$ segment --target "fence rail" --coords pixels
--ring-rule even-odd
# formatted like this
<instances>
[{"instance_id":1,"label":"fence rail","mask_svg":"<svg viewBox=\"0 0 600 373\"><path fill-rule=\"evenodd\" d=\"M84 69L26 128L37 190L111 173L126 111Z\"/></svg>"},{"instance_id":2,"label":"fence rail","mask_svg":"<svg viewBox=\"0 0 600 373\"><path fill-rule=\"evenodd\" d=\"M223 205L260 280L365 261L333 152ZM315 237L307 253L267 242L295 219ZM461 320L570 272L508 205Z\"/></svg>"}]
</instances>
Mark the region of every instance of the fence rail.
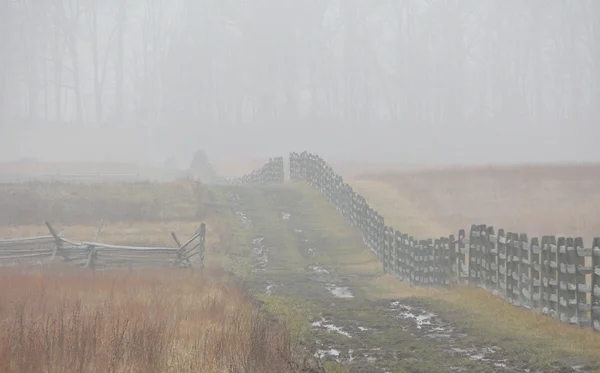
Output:
<instances>
[{"instance_id":1,"label":"fence rail","mask_svg":"<svg viewBox=\"0 0 600 373\"><path fill-rule=\"evenodd\" d=\"M585 248L582 237L560 237L554 236L530 237L526 234L506 231L481 224L471 225L468 237L462 228L457 235L421 240L386 225L383 217L367 203L366 199L357 193L319 156L304 152L290 154L290 179L306 182L325 195L347 221L362 232L364 242L382 261L384 271L401 279L418 285L443 287L459 283L486 288L514 305L539 312L564 322L600 331L600 237L593 240L591 248Z\"/></svg>"},{"instance_id":2,"label":"fence rail","mask_svg":"<svg viewBox=\"0 0 600 373\"><path fill-rule=\"evenodd\" d=\"M60 258L66 262L76 263L85 268L93 268L120 266L128 266L171 265L181 267L192 267L191 257L199 256L198 265L202 269L204 259L206 227L203 222L193 236L182 244L175 233L170 233L177 247L149 247L116 245L97 242L75 242L59 235L49 222L45 222L51 234L47 236L22 238L0 239L0 262L12 262L22 260L28 261L34 259L40 260L47 259L52 262ZM96 235L95 241L97 241L102 231L102 223Z\"/></svg>"}]
</instances>

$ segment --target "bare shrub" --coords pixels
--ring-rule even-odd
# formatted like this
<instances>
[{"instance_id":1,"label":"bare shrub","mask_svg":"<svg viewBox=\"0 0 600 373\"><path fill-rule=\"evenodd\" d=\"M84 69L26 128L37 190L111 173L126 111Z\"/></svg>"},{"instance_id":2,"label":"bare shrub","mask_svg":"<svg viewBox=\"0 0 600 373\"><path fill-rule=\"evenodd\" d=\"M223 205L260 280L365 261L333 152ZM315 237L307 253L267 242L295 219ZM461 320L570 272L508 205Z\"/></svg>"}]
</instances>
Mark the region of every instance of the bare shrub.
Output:
<instances>
[{"instance_id":1,"label":"bare shrub","mask_svg":"<svg viewBox=\"0 0 600 373\"><path fill-rule=\"evenodd\" d=\"M166 271L125 271L90 274L77 271L58 273L29 272L25 273L11 272L0 275L0 373L50 372L199 372L288 372L292 356L289 334L284 328L271 322L255 308L243 291L228 280L223 271L209 271L201 276L195 272Z\"/></svg>"}]
</instances>

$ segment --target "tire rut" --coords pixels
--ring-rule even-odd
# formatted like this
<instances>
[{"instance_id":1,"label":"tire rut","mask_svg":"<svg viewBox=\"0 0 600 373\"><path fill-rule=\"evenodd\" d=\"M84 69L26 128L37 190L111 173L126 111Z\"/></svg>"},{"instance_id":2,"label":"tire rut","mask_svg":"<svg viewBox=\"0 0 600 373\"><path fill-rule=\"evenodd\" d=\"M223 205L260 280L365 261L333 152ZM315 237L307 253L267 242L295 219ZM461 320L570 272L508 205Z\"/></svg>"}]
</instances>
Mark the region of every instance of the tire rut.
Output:
<instances>
[{"instance_id":1,"label":"tire rut","mask_svg":"<svg viewBox=\"0 0 600 373\"><path fill-rule=\"evenodd\" d=\"M293 213L283 208L276 197L269 199L273 205L270 210L278 215L281 223L294 235L296 249L305 263L302 274L271 273L268 268L269 256L286 255L273 245L267 232L257 232L252 241L253 249L253 281L262 293L308 299L320 312L320 317L312 321L313 349L315 356L325 361L334 361L347 364L351 372L392 372L401 368L405 371L458 372L518 372L535 373L544 372L531 367L526 356L511 356L496 345L471 336L442 316L430 311L425 304L417 299L400 299L392 301L370 300L352 278L337 269L317 262L321 232L311 233ZM236 196L240 210L236 213L240 224L252 224L251 209L247 214L242 211L245 203L253 207L252 202ZM561 367L560 372L572 372L585 371L570 367ZM369 276L362 276L363 282Z\"/></svg>"}]
</instances>

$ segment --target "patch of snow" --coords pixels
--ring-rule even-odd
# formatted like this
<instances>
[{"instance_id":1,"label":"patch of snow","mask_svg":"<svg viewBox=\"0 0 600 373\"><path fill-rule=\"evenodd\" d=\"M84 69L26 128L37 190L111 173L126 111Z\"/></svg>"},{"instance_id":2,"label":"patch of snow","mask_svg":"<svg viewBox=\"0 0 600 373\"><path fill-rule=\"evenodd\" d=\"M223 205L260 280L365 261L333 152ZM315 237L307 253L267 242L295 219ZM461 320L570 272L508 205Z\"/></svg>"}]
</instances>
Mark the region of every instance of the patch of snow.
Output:
<instances>
[{"instance_id":1,"label":"patch of snow","mask_svg":"<svg viewBox=\"0 0 600 373\"><path fill-rule=\"evenodd\" d=\"M342 328L335 325L331 323L326 323L326 319L321 319L323 320L313 322L311 327L316 327L323 328L329 331L330 332L335 332L339 334L343 335L349 338L353 338L352 337L348 332L344 331L343 330Z\"/></svg>"},{"instance_id":2,"label":"patch of snow","mask_svg":"<svg viewBox=\"0 0 600 373\"><path fill-rule=\"evenodd\" d=\"M247 226L251 225L251 220L247 217L245 213L240 211L237 211L235 214L239 222L243 225Z\"/></svg>"},{"instance_id":3,"label":"patch of snow","mask_svg":"<svg viewBox=\"0 0 600 373\"><path fill-rule=\"evenodd\" d=\"M340 353L340 351L332 348L333 349L325 350L319 349L315 354L315 356L321 359L328 355L331 356L335 357L339 357Z\"/></svg>"},{"instance_id":4,"label":"patch of snow","mask_svg":"<svg viewBox=\"0 0 600 373\"><path fill-rule=\"evenodd\" d=\"M325 274L329 274L330 272L326 269L319 265L317 265L309 267L309 269L317 273Z\"/></svg>"},{"instance_id":5,"label":"patch of snow","mask_svg":"<svg viewBox=\"0 0 600 373\"><path fill-rule=\"evenodd\" d=\"M252 250L254 256L253 261L252 272L254 273L262 271L265 271L268 264L268 248L263 244L264 238L260 236L254 238L251 242L255 245Z\"/></svg>"},{"instance_id":6,"label":"patch of snow","mask_svg":"<svg viewBox=\"0 0 600 373\"><path fill-rule=\"evenodd\" d=\"M482 354L474 354L476 355L471 355L469 358L472 360L481 361L485 359L485 356Z\"/></svg>"},{"instance_id":7,"label":"patch of snow","mask_svg":"<svg viewBox=\"0 0 600 373\"><path fill-rule=\"evenodd\" d=\"M418 330L419 329L426 325L430 325L432 324L431 319L436 316L435 314L428 312L424 312L420 314L416 314L412 312L408 311L399 314L399 318L400 317L404 319L414 319L416 322Z\"/></svg>"},{"instance_id":8,"label":"patch of snow","mask_svg":"<svg viewBox=\"0 0 600 373\"><path fill-rule=\"evenodd\" d=\"M288 221L286 220L290 220L291 215L290 213L282 212L282 219Z\"/></svg>"},{"instance_id":9,"label":"patch of snow","mask_svg":"<svg viewBox=\"0 0 600 373\"><path fill-rule=\"evenodd\" d=\"M346 299L350 298L354 298L354 296L350 289L347 287L343 287L332 285L328 285L327 288L331 294L337 298L346 298Z\"/></svg>"},{"instance_id":10,"label":"patch of snow","mask_svg":"<svg viewBox=\"0 0 600 373\"><path fill-rule=\"evenodd\" d=\"M378 358L370 356L366 355L365 354L366 360L370 363L374 363L378 360L376 359Z\"/></svg>"},{"instance_id":11,"label":"patch of snow","mask_svg":"<svg viewBox=\"0 0 600 373\"><path fill-rule=\"evenodd\" d=\"M269 282L266 288L266 294L267 296L271 296L272 294L272 290L275 286L274 284L270 283Z\"/></svg>"}]
</instances>

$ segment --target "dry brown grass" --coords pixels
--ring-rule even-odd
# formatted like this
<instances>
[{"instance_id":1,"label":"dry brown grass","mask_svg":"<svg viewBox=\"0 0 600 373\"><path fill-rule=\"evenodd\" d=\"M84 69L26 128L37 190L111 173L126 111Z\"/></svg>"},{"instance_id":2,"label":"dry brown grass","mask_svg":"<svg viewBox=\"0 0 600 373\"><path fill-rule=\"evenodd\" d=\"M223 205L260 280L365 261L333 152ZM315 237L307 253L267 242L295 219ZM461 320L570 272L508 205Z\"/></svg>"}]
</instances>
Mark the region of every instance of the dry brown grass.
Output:
<instances>
[{"instance_id":1,"label":"dry brown grass","mask_svg":"<svg viewBox=\"0 0 600 373\"><path fill-rule=\"evenodd\" d=\"M41 372L289 372L288 364L292 358L292 346L287 329L270 321L258 310L240 288L234 285L220 271L202 275L192 272L166 271L84 273L79 271L56 273L28 272L1 272L0 278L0 373Z\"/></svg>"},{"instance_id":2,"label":"dry brown grass","mask_svg":"<svg viewBox=\"0 0 600 373\"><path fill-rule=\"evenodd\" d=\"M408 209L403 209L397 197L393 202L400 205L395 214L399 216L410 214L418 216L432 224L430 234L445 236L462 228L469 229L471 224L487 224L510 231L537 236L552 234L585 237L586 243L591 244L592 237L600 235L600 193L600 165L523 165L525 166L462 168L416 172L381 173L365 177L360 181L373 191L366 193L377 208L390 204L387 191L393 191L411 204ZM376 200L378 196L385 197L380 201Z\"/></svg>"},{"instance_id":3,"label":"dry brown grass","mask_svg":"<svg viewBox=\"0 0 600 373\"><path fill-rule=\"evenodd\" d=\"M193 235L199 227L199 223L187 221L175 221L162 223L138 221L139 222L105 222L100 237L100 241L111 244L132 245L156 247L177 247L170 234L171 230L175 232L182 242ZM0 237L5 238L31 237L49 234L47 227L42 224L37 225L26 225L0 226ZM72 240L81 241L93 241L99 227L92 225L68 225L55 227L63 232L64 236ZM225 221L217 219L211 219L207 224L207 243L212 244L218 240L222 230L227 229Z\"/></svg>"}]
</instances>

